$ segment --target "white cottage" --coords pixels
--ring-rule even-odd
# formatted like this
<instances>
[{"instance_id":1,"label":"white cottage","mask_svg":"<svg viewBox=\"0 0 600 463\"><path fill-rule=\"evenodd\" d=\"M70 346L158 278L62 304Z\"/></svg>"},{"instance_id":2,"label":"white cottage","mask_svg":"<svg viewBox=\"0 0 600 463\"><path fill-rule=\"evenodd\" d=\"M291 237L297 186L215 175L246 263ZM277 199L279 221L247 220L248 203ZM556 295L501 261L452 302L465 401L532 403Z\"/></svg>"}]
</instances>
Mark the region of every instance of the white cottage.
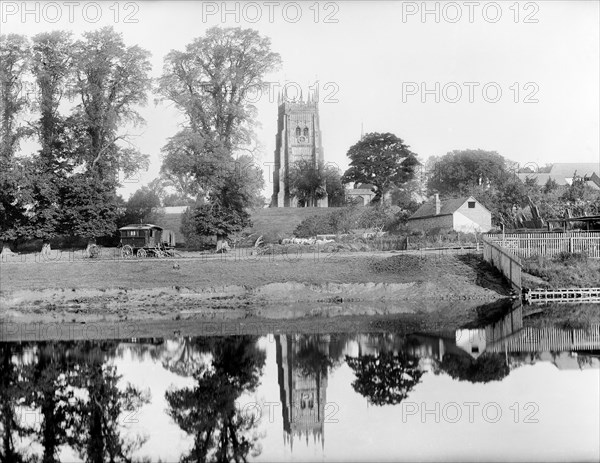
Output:
<instances>
[{"instance_id":1,"label":"white cottage","mask_svg":"<svg viewBox=\"0 0 600 463\"><path fill-rule=\"evenodd\" d=\"M428 231L434 229L441 229L458 231L467 233L480 232L487 232L492 229L491 218L491 212L482 204L472 196L441 201L437 193L433 200L423 204L414 214L409 217L407 225L410 230L415 230Z\"/></svg>"}]
</instances>

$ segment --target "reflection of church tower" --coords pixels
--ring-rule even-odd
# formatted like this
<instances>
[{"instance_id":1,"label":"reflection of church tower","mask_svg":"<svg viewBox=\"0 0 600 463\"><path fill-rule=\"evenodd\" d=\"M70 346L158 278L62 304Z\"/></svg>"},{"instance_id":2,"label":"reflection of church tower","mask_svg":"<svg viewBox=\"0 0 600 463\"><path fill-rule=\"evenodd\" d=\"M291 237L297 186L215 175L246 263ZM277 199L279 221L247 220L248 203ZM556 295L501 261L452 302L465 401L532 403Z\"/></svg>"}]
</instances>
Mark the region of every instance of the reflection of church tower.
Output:
<instances>
[{"instance_id":1,"label":"reflection of church tower","mask_svg":"<svg viewBox=\"0 0 600 463\"><path fill-rule=\"evenodd\" d=\"M299 99L290 100L285 93L279 96L278 107L278 124L274 162L273 193L270 207L297 207L297 200L290 193L290 187L288 177L289 167L296 161L303 159L311 161L316 165L324 160L319 120L318 103L318 90L313 93L309 93L307 101L304 101L301 93ZM328 200L326 196L315 204L319 207L327 207Z\"/></svg>"},{"instance_id":2,"label":"reflection of church tower","mask_svg":"<svg viewBox=\"0 0 600 463\"><path fill-rule=\"evenodd\" d=\"M280 389L280 398L282 405L284 439L293 450L293 441L295 436L306 439L307 444L311 435L315 444L318 440L324 448L324 431L327 379L327 367L318 361L320 356L328 359L329 351L329 338L324 336L279 335L276 337L276 351L278 371L278 381Z\"/></svg>"}]
</instances>

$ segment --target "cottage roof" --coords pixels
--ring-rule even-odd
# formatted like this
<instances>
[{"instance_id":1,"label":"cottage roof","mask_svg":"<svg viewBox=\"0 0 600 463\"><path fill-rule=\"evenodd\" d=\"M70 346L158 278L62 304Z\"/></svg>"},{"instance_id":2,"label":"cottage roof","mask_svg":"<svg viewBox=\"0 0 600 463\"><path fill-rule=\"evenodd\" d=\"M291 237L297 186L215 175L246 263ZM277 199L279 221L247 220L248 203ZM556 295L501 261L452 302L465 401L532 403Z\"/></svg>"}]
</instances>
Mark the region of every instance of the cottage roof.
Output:
<instances>
[{"instance_id":1,"label":"cottage roof","mask_svg":"<svg viewBox=\"0 0 600 463\"><path fill-rule=\"evenodd\" d=\"M463 197L441 201L441 209L439 214L436 215L435 200L427 202L420 206L415 213L410 216L408 220L415 219L439 216L450 215L460 208L463 204L469 200L477 201L472 197Z\"/></svg>"}]
</instances>

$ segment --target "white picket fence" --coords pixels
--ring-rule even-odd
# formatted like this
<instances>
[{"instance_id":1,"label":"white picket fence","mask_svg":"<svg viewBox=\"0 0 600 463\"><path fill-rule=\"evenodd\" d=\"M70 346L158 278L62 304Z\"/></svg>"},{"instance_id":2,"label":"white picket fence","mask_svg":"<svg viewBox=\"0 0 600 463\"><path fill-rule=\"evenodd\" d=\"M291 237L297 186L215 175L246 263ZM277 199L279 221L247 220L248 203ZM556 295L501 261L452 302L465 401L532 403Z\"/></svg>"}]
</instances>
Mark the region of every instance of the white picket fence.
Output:
<instances>
[{"instance_id":1,"label":"white picket fence","mask_svg":"<svg viewBox=\"0 0 600 463\"><path fill-rule=\"evenodd\" d=\"M517 234L490 234L484 235L487 239L505 249L509 249L519 256L525 258L538 255L551 257L563 252L572 253L581 253L586 255L591 258L600 258L600 233L596 232L584 232L580 233L539 233Z\"/></svg>"}]
</instances>

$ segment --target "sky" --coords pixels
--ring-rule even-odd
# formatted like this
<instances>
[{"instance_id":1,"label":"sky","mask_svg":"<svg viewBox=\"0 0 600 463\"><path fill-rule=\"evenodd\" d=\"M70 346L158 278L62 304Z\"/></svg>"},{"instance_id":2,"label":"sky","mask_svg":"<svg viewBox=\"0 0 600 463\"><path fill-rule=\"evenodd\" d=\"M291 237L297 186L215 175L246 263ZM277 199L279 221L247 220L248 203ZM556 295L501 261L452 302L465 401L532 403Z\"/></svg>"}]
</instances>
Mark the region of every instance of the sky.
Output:
<instances>
[{"instance_id":1,"label":"sky","mask_svg":"<svg viewBox=\"0 0 600 463\"><path fill-rule=\"evenodd\" d=\"M600 9L597 1L477 2L396 2L392 1L288 2L40 2L2 1L1 6L0 32L29 35L59 29L72 31L77 38L82 32L110 25L123 34L126 44L138 44L152 53L153 77L160 76L164 56L172 49L180 50L212 26L253 28L272 40L272 50L281 54L282 68L265 77L273 91L257 96L258 137L264 149L256 161L266 173L265 195L269 197L277 117L277 90L287 85L291 94L299 84L305 95L309 86L320 88L319 108L325 160L343 170L348 166L347 151L366 132L391 132L403 139L422 160L459 149L490 149L521 165L537 166L558 162L600 162ZM150 156L150 168L125 184L120 192L125 197L157 176L161 162L161 148L178 130L183 118L169 103L156 103L152 94L146 107L139 109L147 124L133 131L133 143Z\"/></svg>"}]
</instances>

